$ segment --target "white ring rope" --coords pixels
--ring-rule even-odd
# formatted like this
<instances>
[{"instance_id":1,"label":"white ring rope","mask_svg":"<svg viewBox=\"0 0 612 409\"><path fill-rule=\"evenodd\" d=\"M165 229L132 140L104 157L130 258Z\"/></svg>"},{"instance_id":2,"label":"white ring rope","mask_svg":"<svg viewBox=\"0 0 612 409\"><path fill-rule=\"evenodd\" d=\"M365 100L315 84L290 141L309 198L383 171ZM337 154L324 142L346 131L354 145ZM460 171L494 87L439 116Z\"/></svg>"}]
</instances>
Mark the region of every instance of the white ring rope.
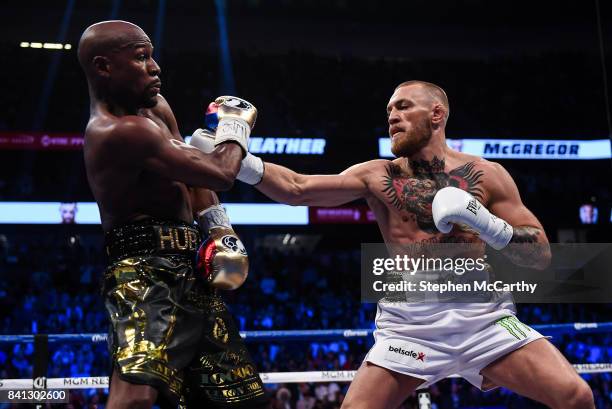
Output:
<instances>
[{"instance_id":1,"label":"white ring rope","mask_svg":"<svg viewBox=\"0 0 612 409\"><path fill-rule=\"evenodd\" d=\"M307 371L305 372L292 372L260 373L263 382L269 384L294 383L348 382L352 381L357 371ZM36 378L37 389L75 389L108 388L109 377L98 377L62 378ZM612 363L592 363L590 364L579 364L573 365L579 374L588 374L607 373L612 372ZM0 379L0 390L34 389L34 379ZM457 375L452 375L449 377L460 377Z\"/></svg>"}]
</instances>

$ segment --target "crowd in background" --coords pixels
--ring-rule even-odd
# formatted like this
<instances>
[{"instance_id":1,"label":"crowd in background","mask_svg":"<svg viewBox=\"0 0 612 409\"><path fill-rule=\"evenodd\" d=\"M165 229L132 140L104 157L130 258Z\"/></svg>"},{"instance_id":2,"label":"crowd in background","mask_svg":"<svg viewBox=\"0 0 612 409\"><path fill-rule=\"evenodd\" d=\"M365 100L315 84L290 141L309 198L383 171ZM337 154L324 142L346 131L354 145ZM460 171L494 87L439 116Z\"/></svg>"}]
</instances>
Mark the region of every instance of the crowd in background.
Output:
<instances>
[{"instance_id":1,"label":"crowd in background","mask_svg":"<svg viewBox=\"0 0 612 409\"><path fill-rule=\"evenodd\" d=\"M0 310L7 311L0 323L0 334L59 333L103 333L107 331L108 322L99 291L99 284L104 268L104 258L95 246L89 246L77 236L63 237L61 232L43 237L31 237L27 240L3 237L0 264L4 277L0 282ZM360 268L359 251L328 251L324 249L311 254L293 254L281 251L263 251L252 253L250 277L241 290L225 293L225 298L241 330L372 328L376 305L360 303L360 289L356 278ZM321 341L249 342L248 346L261 372L334 370L356 370L373 341L371 337L347 340ZM50 344L49 377L107 376L110 363L106 343L61 344ZM463 380L444 380L429 390L438 409L481 407L530 407L531 403L503 389L485 393L480 392ZM348 385L344 383L325 384L302 384L268 385L274 408L285 409L338 408ZM609 305L541 304L518 304L518 316L522 321L532 324L547 324L567 322L599 322L611 319ZM610 362L612 358L612 334L557 335L552 340L572 363ZM0 378L32 378L33 344L17 343L0 345ZM593 388L599 408L609 408L612 400L612 374L584 375ZM86 407L94 401L101 408L106 396L101 390L73 392L75 408ZM416 394L405 403L404 408L416 407Z\"/></svg>"},{"instance_id":2,"label":"crowd in background","mask_svg":"<svg viewBox=\"0 0 612 409\"><path fill-rule=\"evenodd\" d=\"M351 43L335 53L309 48L278 52L262 43L231 52L236 95L249 100L260 110L253 136L323 137L328 141L324 157L264 157L307 173L336 173L355 163L378 158L378 138L387 135L386 105L396 85L410 79L427 80L445 88L451 104L447 136L453 138L549 139L602 139L608 136L601 68L595 36L587 48L546 46L544 31L554 26L553 11L532 12L546 5L529 4L531 14L509 2L502 18L520 25L495 27L489 33L513 38L524 31L524 22L543 30L539 39L527 32L540 47L501 52L493 41L473 41L475 50L466 56L451 52L452 41L442 40L452 58L434 54L381 57ZM107 332L108 322L100 292L100 282L106 263L99 241L86 240L78 228L0 235L0 334ZM360 302L359 252L331 247L301 254L270 250L251 253L250 277L241 289L224 295L241 330L372 328L377 306ZM76 47L59 53L20 48L17 43L1 42L3 89L0 99L0 133L37 131L82 134L89 115L87 85L76 58ZM610 213L609 162L600 161L502 161L518 185L524 203L540 218L553 242L559 229L578 227L578 206L587 202L600 206L600 226L609 226ZM22 151L5 151L0 162L0 201L94 201L86 179L81 151ZM221 78L219 55L215 41L201 34L202 46L174 44L161 48L162 93L169 102L184 136L203 125L203 110L217 95L226 93L227 78ZM371 22L383 22L390 30L370 30L374 49L388 42L416 50L413 38L387 38L393 27L403 27L405 15L418 13L426 2L396 2L397 12L383 14L374 2L320 1L305 2L245 0L231 2L236 19L244 12L257 23L259 17L276 16L278 23L325 16L332 22L322 36L342 35L342 30L369 30ZM357 369L373 341L371 337L334 341L249 342L249 348L261 372ZM540 407L502 388L483 394L464 380L448 379L429 388L435 409L504 408ZM79 344L50 344L49 378L108 375L110 358L105 343ZM338 409L349 384L346 383L268 385L273 409ZM518 304L518 318L529 324L612 321L610 305ZM572 363L610 362L612 358L612 335L606 334L556 336L552 341ZM0 344L0 378L32 378L33 344ZM597 408L612 409L612 375L583 375L593 389ZM73 391L68 408L102 408L107 397L104 390ZM464 5L446 5L446 18L486 30L486 21ZM240 184L220 196L223 202L268 201L251 187ZM558 23L566 32L585 15L593 21L595 13L585 9L582 13L569 13ZM214 20L213 3L208 1L208 14L196 29L207 32ZM123 4L123 13L153 7L151 0ZM406 409L418 407L415 393L402 405ZM203 2L180 4L201 14ZM592 236L586 241L610 241L605 227L606 237ZM52 84L46 84L52 68L57 69ZM40 104L45 91L49 97L46 105ZM182 28L168 24L167 33ZM88 7L108 7L99 2ZM554 11L568 6L557 3Z\"/></svg>"}]
</instances>

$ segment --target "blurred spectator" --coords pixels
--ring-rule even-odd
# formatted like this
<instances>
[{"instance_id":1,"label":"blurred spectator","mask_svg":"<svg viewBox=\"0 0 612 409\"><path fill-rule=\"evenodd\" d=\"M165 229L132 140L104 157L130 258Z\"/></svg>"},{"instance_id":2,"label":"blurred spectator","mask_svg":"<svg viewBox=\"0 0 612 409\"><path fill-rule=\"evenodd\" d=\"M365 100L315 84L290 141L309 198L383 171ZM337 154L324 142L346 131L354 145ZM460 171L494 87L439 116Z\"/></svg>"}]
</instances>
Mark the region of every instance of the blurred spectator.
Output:
<instances>
[{"instance_id":1,"label":"blurred spectator","mask_svg":"<svg viewBox=\"0 0 612 409\"><path fill-rule=\"evenodd\" d=\"M76 223L76 214L78 210L77 207L77 203L73 202L67 203L61 203L60 206L61 224L72 224Z\"/></svg>"},{"instance_id":2,"label":"blurred spectator","mask_svg":"<svg viewBox=\"0 0 612 409\"><path fill-rule=\"evenodd\" d=\"M255 330L357 328L372 328L377 305L360 303L359 285L345 285L360 268L359 251L319 250L312 254L290 254L261 250L252 256L250 278L240 290L228 293L228 304L240 325L240 330ZM9 273L0 285L0 290L9 288L0 299L8 313L0 323L3 333L46 333L105 332L108 324L98 286L103 272L102 257L92 246L92 239L82 234L83 245L65 247L66 239L41 236L31 236L8 240ZM373 342L370 337L329 341L253 342L249 344L250 351L262 372L356 370ZM105 343L63 344L50 344L50 364L48 373L52 378L108 375L108 352ZM477 407L485 402L491 406L500 405L528 408L532 403L503 389L484 394L463 380L444 380L430 390L437 409ZM274 408L334 409L340 406L349 384L331 383L270 385ZM533 324L569 322L593 322L610 320L609 305L545 304L518 304L520 320ZM572 363L610 362L612 358L612 334L561 335L551 339ZM32 376L32 343L0 346L0 366L3 378L27 378ZM611 374L584 375L593 388L598 407L609 409ZM73 407L79 408L102 406L106 396L102 391L74 391ZM413 408L417 403L415 394L403 404L404 408ZM53 255L53 263L42 257L35 254ZM306 283L294 286L289 284L294 280L302 281ZM317 285L327 278L325 286ZM71 276L79 279L68 281Z\"/></svg>"}]
</instances>

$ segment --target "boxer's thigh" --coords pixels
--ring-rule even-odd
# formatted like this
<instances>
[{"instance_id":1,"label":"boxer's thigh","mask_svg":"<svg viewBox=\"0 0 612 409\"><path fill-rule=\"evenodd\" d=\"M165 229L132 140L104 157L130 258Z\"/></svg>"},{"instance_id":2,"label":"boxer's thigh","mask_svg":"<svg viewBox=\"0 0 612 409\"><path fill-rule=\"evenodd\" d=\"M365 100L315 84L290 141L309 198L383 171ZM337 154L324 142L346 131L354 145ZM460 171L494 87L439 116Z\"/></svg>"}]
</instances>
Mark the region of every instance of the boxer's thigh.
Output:
<instances>
[{"instance_id":1,"label":"boxer's thigh","mask_svg":"<svg viewBox=\"0 0 612 409\"><path fill-rule=\"evenodd\" d=\"M357 372L350 386L342 405L342 409L395 409L421 384L426 381L411 376L398 373L365 361Z\"/></svg>"},{"instance_id":2,"label":"boxer's thigh","mask_svg":"<svg viewBox=\"0 0 612 409\"><path fill-rule=\"evenodd\" d=\"M157 399L158 393L154 387L147 385L134 384L122 380L115 369L111 377L109 397L106 408L111 409L151 408Z\"/></svg>"},{"instance_id":3,"label":"boxer's thigh","mask_svg":"<svg viewBox=\"0 0 612 409\"><path fill-rule=\"evenodd\" d=\"M182 258L160 257L149 256L127 259L115 264L110 270L110 279L105 288L105 302L112 326L110 340L113 365L116 370L116 378L128 384L141 385L149 385L154 388L169 400L178 403L183 383L182 371L193 358L197 347L197 340L202 330L201 315L186 297L185 292L189 287L189 277L191 273L191 264Z\"/></svg>"},{"instance_id":4,"label":"boxer's thigh","mask_svg":"<svg viewBox=\"0 0 612 409\"><path fill-rule=\"evenodd\" d=\"M505 387L519 394L546 404L552 407L593 407L588 401L592 401L592 395L586 382L580 377L572 366L554 346L547 339L541 338L526 345L502 357L484 368L481 372L483 376L497 385ZM575 406L570 403L579 400L583 403Z\"/></svg>"}]
</instances>

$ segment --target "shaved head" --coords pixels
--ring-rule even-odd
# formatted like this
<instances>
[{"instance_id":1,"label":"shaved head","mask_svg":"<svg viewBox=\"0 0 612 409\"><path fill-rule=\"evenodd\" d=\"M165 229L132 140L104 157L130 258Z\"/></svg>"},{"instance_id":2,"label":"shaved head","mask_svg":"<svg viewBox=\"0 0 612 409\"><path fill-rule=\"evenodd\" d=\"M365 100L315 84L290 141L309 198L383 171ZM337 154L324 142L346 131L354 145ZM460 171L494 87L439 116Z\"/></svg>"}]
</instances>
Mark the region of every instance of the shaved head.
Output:
<instances>
[{"instance_id":1,"label":"shaved head","mask_svg":"<svg viewBox=\"0 0 612 409\"><path fill-rule=\"evenodd\" d=\"M434 101L439 103L443 105L446 111L446 118L447 120L450 112L449 102L445 91L439 86L429 82L416 80L412 80L410 81L406 81L398 85L395 89L396 90L402 87L415 85L419 86L427 93L428 93L433 102Z\"/></svg>"},{"instance_id":2,"label":"shaved head","mask_svg":"<svg viewBox=\"0 0 612 409\"><path fill-rule=\"evenodd\" d=\"M150 39L140 27L130 22L118 20L110 20L97 23L90 26L84 31L80 39L78 49L78 56L79 62L84 71L89 75L93 65L93 60L95 56L105 56L111 53L137 44L144 43L152 44Z\"/></svg>"},{"instance_id":3,"label":"shaved head","mask_svg":"<svg viewBox=\"0 0 612 409\"><path fill-rule=\"evenodd\" d=\"M78 57L81 66L86 74L91 101L103 101L115 107L120 106L132 112L136 112L140 108L151 108L157 104L161 83L159 76L161 69L153 57L153 46L150 39L142 29L135 24L124 21L115 20L100 22L89 26L83 33L79 42Z\"/></svg>"}]
</instances>

